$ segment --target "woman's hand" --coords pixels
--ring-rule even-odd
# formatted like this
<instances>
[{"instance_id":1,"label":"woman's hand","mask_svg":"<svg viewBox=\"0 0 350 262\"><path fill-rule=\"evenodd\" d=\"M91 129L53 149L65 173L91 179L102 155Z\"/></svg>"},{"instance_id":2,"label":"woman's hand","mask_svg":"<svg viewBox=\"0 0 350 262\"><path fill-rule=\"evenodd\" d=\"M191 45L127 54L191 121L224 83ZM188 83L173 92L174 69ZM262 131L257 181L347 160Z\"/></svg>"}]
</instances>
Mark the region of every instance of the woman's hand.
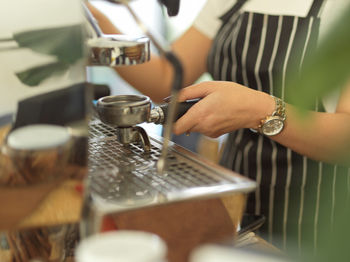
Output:
<instances>
[{"instance_id":1,"label":"woman's hand","mask_svg":"<svg viewBox=\"0 0 350 262\"><path fill-rule=\"evenodd\" d=\"M197 98L203 98L187 111L188 112L177 121L174 126L174 134L180 134L186 132L198 132L210 137L217 137L223 134L242 128L257 128L261 120L274 111L275 103L273 98L269 95L265 93L257 91L251 89L233 82L217 81L209 81L187 87L182 90L178 99L181 101Z\"/></svg>"}]
</instances>

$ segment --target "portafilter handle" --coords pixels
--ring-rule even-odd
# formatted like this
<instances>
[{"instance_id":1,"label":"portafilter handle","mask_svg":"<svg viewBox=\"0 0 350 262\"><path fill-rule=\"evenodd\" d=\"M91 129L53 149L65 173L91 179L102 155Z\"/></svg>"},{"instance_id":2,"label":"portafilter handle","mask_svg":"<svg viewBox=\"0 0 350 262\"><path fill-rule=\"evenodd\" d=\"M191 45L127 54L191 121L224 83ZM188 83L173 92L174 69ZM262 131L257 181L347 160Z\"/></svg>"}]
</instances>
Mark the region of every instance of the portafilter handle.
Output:
<instances>
[{"instance_id":1,"label":"portafilter handle","mask_svg":"<svg viewBox=\"0 0 350 262\"><path fill-rule=\"evenodd\" d=\"M160 124L162 125L166 123L168 115L168 111L169 103L165 103L155 107L151 110L150 115L148 122L152 122L156 124ZM175 121L182 117L193 105L197 103L200 99L192 99L194 100L190 100L178 103L175 117L174 121Z\"/></svg>"}]
</instances>

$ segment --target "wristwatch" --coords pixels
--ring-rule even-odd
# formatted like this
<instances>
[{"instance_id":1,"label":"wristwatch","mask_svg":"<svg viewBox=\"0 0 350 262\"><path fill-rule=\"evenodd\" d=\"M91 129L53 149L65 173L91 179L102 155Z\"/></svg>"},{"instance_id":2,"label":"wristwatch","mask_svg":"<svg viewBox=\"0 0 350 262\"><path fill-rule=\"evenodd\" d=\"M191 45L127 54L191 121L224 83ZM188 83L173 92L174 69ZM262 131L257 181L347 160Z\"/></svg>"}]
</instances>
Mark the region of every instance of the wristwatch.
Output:
<instances>
[{"instance_id":1,"label":"wristwatch","mask_svg":"<svg viewBox=\"0 0 350 262\"><path fill-rule=\"evenodd\" d=\"M258 132L264 135L269 136L273 136L278 134L282 131L284 127L284 123L286 119L285 104L285 102L278 98L273 96L273 97L275 101L275 111L270 115L263 119L257 129L250 129L254 132Z\"/></svg>"}]
</instances>

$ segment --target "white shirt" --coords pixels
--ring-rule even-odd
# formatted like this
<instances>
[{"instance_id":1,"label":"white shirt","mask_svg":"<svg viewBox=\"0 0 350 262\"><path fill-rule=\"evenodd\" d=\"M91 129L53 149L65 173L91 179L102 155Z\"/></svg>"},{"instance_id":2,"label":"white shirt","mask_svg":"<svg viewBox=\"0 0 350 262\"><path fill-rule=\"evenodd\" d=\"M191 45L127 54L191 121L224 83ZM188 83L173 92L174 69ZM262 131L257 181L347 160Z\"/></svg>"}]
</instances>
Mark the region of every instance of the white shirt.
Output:
<instances>
[{"instance_id":1,"label":"white shirt","mask_svg":"<svg viewBox=\"0 0 350 262\"><path fill-rule=\"evenodd\" d=\"M288 15L306 17L314 0L248 0L240 10L259 13L264 13L274 15ZM238 0L208 0L194 22L194 26L201 32L211 38L213 39L221 24L219 17L229 10ZM337 18L349 3L349 0L325 0L324 7L321 11L321 15L320 36L322 37L333 24Z\"/></svg>"}]
</instances>

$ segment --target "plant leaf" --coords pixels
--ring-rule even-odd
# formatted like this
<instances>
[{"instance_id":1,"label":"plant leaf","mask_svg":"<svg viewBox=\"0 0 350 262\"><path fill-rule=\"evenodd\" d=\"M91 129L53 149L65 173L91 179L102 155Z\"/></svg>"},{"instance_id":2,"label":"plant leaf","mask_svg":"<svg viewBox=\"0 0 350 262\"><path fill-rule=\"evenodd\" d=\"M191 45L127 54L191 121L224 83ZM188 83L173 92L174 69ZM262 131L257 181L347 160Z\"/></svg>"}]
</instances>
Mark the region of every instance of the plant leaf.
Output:
<instances>
[{"instance_id":1,"label":"plant leaf","mask_svg":"<svg viewBox=\"0 0 350 262\"><path fill-rule=\"evenodd\" d=\"M303 69L301 77L296 73L295 73L293 78L288 82L289 88L288 96L290 97L292 103L303 108L307 108L314 103L315 97L321 97L327 94L331 91L342 87L350 77L350 32L349 28L350 22L350 4L349 6L341 17L336 23L317 49L313 54L306 59Z\"/></svg>"},{"instance_id":2,"label":"plant leaf","mask_svg":"<svg viewBox=\"0 0 350 262\"><path fill-rule=\"evenodd\" d=\"M66 63L73 64L79 59L83 57L83 45L84 41L83 26L81 25L74 25L70 26L61 27L45 29L27 31L23 32L15 33L13 37L20 47L26 47L31 49L36 52L56 56L59 61Z\"/></svg>"},{"instance_id":3,"label":"plant leaf","mask_svg":"<svg viewBox=\"0 0 350 262\"><path fill-rule=\"evenodd\" d=\"M20 81L26 85L33 87L39 85L42 81L55 74L61 74L65 72L69 67L69 65L65 63L59 62L55 62L53 63L47 64L34 67L24 71L17 73L16 74Z\"/></svg>"}]
</instances>

